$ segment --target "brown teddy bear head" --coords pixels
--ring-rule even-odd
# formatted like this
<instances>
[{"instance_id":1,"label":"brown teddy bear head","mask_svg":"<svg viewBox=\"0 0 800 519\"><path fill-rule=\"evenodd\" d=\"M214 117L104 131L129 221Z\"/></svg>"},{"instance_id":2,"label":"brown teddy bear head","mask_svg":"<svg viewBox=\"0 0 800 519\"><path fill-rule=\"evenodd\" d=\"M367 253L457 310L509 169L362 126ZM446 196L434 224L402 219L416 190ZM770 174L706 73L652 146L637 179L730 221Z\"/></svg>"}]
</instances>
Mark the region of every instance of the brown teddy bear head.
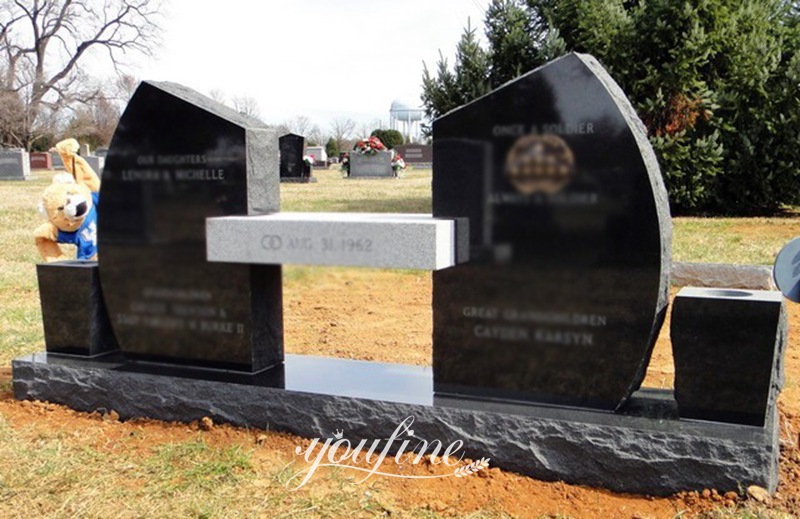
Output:
<instances>
[{"instance_id":1,"label":"brown teddy bear head","mask_svg":"<svg viewBox=\"0 0 800 519\"><path fill-rule=\"evenodd\" d=\"M53 183L45 189L40 206L40 212L54 225L63 232L73 232L79 229L83 223L86 216L92 207L92 200L91 191L85 186L76 183L73 177L67 174L57 174L53 179Z\"/></svg>"}]
</instances>

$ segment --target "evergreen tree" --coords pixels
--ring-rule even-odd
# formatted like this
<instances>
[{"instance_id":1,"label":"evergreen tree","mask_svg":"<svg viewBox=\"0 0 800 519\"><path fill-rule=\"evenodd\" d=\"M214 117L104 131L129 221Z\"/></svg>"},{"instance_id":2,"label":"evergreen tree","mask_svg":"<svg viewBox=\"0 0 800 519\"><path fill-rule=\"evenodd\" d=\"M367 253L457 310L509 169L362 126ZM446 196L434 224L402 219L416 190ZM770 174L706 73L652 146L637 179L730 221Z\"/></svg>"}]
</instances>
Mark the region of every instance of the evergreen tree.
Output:
<instances>
[{"instance_id":1,"label":"evergreen tree","mask_svg":"<svg viewBox=\"0 0 800 519\"><path fill-rule=\"evenodd\" d=\"M452 73L444 60L440 60L435 78L425 70L423 98L428 116L437 116L484 93L488 82L494 87L568 50L591 53L600 60L625 91L647 128L669 190L673 212L753 213L774 211L784 204L800 204L800 62L800 10L797 2L786 0L592 0L494 0L487 11L486 30L489 49L481 52L486 68L469 70L471 76L477 79L471 92L457 68ZM464 35L459 48L470 42Z\"/></svg>"},{"instance_id":2,"label":"evergreen tree","mask_svg":"<svg viewBox=\"0 0 800 519\"><path fill-rule=\"evenodd\" d=\"M531 12L516 0L493 0L487 9L485 21L485 33L490 49L490 77L492 86L496 87L513 78L539 65L538 59L536 35L532 34L532 27Z\"/></svg>"},{"instance_id":3,"label":"evergreen tree","mask_svg":"<svg viewBox=\"0 0 800 519\"><path fill-rule=\"evenodd\" d=\"M401 132L393 129L376 129L371 132L371 136L377 137L388 149L393 149L397 146L404 145L405 140Z\"/></svg>"},{"instance_id":4,"label":"evergreen tree","mask_svg":"<svg viewBox=\"0 0 800 519\"><path fill-rule=\"evenodd\" d=\"M422 98L427 118L431 120L488 92L489 88L489 65L488 56L477 40L475 29L468 24L457 46L454 70L451 71L447 61L441 54L438 62L436 75L431 75L426 64L423 71L423 86Z\"/></svg>"},{"instance_id":5,"label":"evergreen tree","mask_svg":"<svg viewBox=\"0 0 800 519\"><path fill-rule=\"evenodd\" d=\"M340 152L339 148L338 143L333 137L330 137L326 143L325 147L326 149L326 153L328 157L338 157Z\"/></svg>"}]
</instances>

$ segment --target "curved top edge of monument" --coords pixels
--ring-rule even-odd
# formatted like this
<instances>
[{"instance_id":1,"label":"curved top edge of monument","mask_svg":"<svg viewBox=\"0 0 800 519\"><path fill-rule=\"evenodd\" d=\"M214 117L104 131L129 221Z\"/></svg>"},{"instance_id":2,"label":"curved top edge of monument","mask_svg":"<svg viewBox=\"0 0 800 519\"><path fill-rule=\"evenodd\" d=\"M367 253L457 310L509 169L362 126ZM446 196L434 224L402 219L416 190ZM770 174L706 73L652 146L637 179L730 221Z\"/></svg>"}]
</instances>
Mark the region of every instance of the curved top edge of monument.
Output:
<instances>
[{"instance_id":1,"label":"curved top edge of monument","mask_svg":"<svg viewBox=\"0 0 800 519\"><path fill-rule=\"evenodd\" d=\"M498 90L502 89L535 73L541 70L555 65L560 62L574 59L578 59L586 64L587 58L592 61L597 62L595 58L589 54L583 54L574 52L570 52L535 68L490 90L490 91L475 99L457 107L435 118L432 122L435 122L461 110L491 95ZM594 73L596 71L592 69Z\"/></svg>"},{"instance_id":2,"label":"curved top edge of monument","mask_svg":"<svg viewBox=\"0 0 800 519\"><path fill-rule=\"evenodd\" d=\"M233 109L224 105L193 89L175 82L145 80L140 84L145 84L158 89L191 104L195 105L223 119L243 128L268 128L267 124L253 117L240 113Z\"/></svg>"}]
</instances>

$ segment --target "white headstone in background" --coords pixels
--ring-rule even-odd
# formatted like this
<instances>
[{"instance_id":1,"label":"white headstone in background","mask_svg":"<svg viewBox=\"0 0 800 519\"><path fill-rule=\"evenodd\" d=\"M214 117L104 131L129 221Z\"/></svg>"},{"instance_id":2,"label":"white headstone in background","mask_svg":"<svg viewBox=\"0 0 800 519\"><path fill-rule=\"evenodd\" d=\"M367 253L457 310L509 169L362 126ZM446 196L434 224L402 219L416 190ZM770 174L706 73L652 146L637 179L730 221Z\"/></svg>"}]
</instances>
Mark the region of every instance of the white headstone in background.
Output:
<instances>
[{"instance_id":1,"label":"white headstone in background","mask_svg":"<svg viewBox=\"0 0 800 519\"><path fill-rule=\"evenodd\" d=\"M307 146L305 155L311 155L314 157L315 161L314 165L326 165L328 157L324 146Z\"/></svg>"}]
</instances>

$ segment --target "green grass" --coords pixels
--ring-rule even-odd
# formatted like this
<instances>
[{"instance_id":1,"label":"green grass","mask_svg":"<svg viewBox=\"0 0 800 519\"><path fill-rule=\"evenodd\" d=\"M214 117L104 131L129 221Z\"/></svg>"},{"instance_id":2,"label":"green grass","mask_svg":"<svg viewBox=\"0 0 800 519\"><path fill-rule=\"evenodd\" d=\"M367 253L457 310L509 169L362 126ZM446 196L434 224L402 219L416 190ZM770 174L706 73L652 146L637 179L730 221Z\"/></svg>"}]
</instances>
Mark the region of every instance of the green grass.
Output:
<instances>
[{"instance_id":1,"label":"green grass","mask_svg":"<svg viewBox=\"0 0 800 519\"><path fill-rule=\"evenodd\" d=\"M795 213L790 216L767 218L676 218L672 221L674 226L673 249L673 260L679 261L771 265L780 249L790 240L800 235L800 218Z\"/></svg>"},{"instance_id":2,"label":"green grass","mask_svg":"<svg viewBox=\"0 0 800 519\"><path fill-rule=\"evenodd\" d=\"M783 512L772 511L762 506L748 505L732 509L720 508L701 514L698 519L797 519L793 515Z\"/></svg>"}]
</instances>

